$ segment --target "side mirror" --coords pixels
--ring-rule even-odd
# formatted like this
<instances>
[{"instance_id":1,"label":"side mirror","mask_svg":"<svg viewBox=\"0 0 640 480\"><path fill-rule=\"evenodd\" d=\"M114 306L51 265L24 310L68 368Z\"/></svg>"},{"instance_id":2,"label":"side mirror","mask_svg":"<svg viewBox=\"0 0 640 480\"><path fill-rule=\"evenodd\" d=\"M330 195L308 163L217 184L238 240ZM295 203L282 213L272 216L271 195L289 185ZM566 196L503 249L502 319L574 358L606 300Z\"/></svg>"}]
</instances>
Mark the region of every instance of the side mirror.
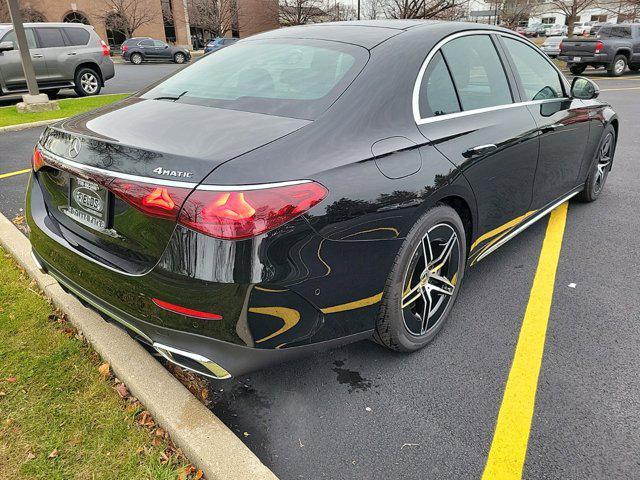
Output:
<instances>
[{"instance_id":1,"label":"side mirror","mask_svg":"<svg viewBox=\"0 0 640 480\"><path fill-rule=\"evenodd\" d=\"M0 42L0 52L9 51L14 50L15 48L14 43L11 41L3 41L5 42Z\"/></svg>"},{"instance_id":2,"label":"side mirror","mask_svg":"<svg viewBox=\"0 0 640 480\"><path fill-rule=\"evenodd\" d=\"M165 49L169 48L169 45L165 44L164 47Z\"/></svg>"},{"instance_id":3,"label":"side mirror","mask_svg":"<svg viewBox=\"0 0 640 480\"><path fill-rule=\"evenodd\" d=\"M594 99L598 97L600 90L597 84L589 79L584 77L574 77L571 87L571 97L573 98L587 100Z\"/></svg>"}]
</instances>

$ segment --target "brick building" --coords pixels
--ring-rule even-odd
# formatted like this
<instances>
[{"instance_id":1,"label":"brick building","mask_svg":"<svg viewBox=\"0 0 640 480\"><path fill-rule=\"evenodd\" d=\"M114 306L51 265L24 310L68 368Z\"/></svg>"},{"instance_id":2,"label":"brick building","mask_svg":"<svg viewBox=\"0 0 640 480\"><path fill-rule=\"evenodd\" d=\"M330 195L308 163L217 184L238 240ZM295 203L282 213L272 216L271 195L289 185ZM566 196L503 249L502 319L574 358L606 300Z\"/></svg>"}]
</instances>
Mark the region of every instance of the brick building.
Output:
<instances>
[{"instance_id":1,"label":"brick building","mask_svg":"<svg viewBox=\"0 0 640 480\"><path fill-rule=\"evenodd\" d=\"M25 21L72 22L80 22L92 25L100 36L111 45L119 45L127 36L147 36L186 46L201 46L202 42L216 35L202 19L200 15L194 15L190 18L189 11L193 12L194 2L221 2L221 0L19 0ZM262 31L278 28L277 0L231 0L233 21L229 24L226 36L236 36L243 38ZM124 22L113 9L114 4L127 12L128 22L134 29L123 27Z\"/></svg>"}]
</instances>

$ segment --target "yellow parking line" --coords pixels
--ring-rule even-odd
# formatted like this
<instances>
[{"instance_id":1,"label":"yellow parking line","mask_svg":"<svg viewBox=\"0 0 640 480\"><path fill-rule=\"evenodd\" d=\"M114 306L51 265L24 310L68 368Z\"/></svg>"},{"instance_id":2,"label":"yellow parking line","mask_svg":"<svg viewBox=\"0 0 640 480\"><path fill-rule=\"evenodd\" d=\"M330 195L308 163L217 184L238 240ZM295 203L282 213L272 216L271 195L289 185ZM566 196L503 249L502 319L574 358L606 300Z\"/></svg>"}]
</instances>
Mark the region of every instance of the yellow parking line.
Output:
<instances>
[{"instance_id":1,"label":"yellow parking line","mask_svg":"<svg viewBox=\"0 0 640 480\"><path fill-rule=\"evenodd\" d=\"M551 213L521 330L499 413L492 443L482 480L520 480L525 459L534 408L538 380L542 359L556 273L566 221L568 204L564 203Z\"/></svg>"},{"instance_id":2,"label":"yellow parking line","mask_svg":"<svg viewBox=\"0 0 640 480\"><path fill-rule=\"evenodd\" d=\"M30 169L23 169L25 170L21 170L7 173L1 174L0 175L0 179L2 179L30 172L32 170Z\"/></svg>"}]
</instances>

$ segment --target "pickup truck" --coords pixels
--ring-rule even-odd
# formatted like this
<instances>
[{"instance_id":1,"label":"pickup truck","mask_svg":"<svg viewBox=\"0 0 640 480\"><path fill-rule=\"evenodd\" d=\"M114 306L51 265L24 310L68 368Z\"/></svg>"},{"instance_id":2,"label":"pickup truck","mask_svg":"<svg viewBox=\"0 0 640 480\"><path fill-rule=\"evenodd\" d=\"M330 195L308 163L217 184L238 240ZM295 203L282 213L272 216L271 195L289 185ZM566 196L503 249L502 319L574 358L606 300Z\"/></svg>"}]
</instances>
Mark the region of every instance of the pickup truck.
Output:
<instances>
[{"instance_id":1,"label":"pickup truck","mask_svg":"<svg viewBox=\"0 0 640 480\"><path fill-rule=\"evenodd\" d=\"M640 71L640 24L605 24L599 30L596 36L592 38L581 38L575 37L563 40L560 46L559 60L567 62L570 71L575 75L580 75L589 66L596 68L602 66L606 68L610 76L619 76L623 74L628 66L633 71Z\"/></svg>"}]
</instances>

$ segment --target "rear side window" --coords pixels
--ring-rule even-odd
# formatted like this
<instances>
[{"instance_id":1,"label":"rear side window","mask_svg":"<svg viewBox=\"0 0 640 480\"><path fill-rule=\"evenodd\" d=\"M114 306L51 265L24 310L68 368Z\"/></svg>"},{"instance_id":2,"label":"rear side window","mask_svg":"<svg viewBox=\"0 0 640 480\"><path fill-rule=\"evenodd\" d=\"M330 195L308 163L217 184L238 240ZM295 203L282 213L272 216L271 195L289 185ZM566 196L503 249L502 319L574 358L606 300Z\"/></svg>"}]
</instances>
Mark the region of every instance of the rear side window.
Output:
<instances>
[{"instance_id":1,"label":"rear side window","mask_svg":"<svg viewBox=\"0 0 640 480\"><path fill-rule=\"evenodd\" d=\"M308 119L313 119L333 102L348 86L367 61L368 53L366 49L352 45L329 41L293 40L256 40L237 43L233 49L222 49L214 55L206 56L188 68L180 71L144 94L142 98L153 98L163 96L180 96L179 102Z\"/></svg>"},{"instance_id":2,"label":"rear side window","mask_svg":"<svg viewBox=\"0 0 640 480\"><path fill-rule=\"evenodd\" d=\"M37 46L33 29L29 28L25 28L25 33L29 49L33 49L37 48ZM0 41L4 42L9 41L13 42L15 48L17 49L18 45L15 33L12 29L11 31L6 34Z\"/></svg>"},{"instance_id":3,"label":"rear side window","mask_svg":"<svg viewBox=\"0 0 640 480\"><path fill-rule=\"evenodd\" d=\"M139 45L144 46L153 46L154 44L153 40L143 40L139 42Z\"/></svg>"},{"instance_id":4,"label":"rear side window","mask_svg":"<svg viewBox=\"0 0 640 480\"><path fill-rule=\"evenodd\" d=\"M631 28L629 27L624 27L612 26L610 32L609 31L609 36L613 38L631 38Z\"/></svg>"},{"instance_id":5,"label":"rear side window","mask_svg":"<svg viewBox=\"0 0 640 480\"><path fill-rule=\"evenodd\" d=\"M486 35L471 35L454 39L445 44L441 49L451 73L460 101L463 110L469 110L509 104L513 101L506 74L492 40Z\"/></svg>"},{"instance_id":6,"label":"rear side window","mask_svg":"<svg viewBox=\"0 0 640 480\"><path fill-rule=\"evenodd\" d=\"M502 37L505 45L514 63L524 89L526 94L526 101L542 100L547 99L560 98L564 96L562 84L558 73L538 51L522 42L506 37Z\"/></svg>"},{"instance_id":7,"label":"rear side window","mask_svg":"<svg viewBox=\"0 0 640 480\"><path fill-rule=\"evenodd\" d=\"M63 37L62 32L59 28L38 28L37 33L39 37L41 46L43 48L48 48L65 46L65 42Z\"/></svg>"},{"instance_id":8,"label":"rear side window","mask_svg":"<svg viewBox=\"0 0 640 480\"><path fill-rule=\"evenodd\" d=\"M79 27L64 27L63 29L69 41L69 44L73 46L82 46L87 44L89 40L90 36L89 32L83 28Z\"/></svg>"},{"instance_id":9,"label":"rear side window","mask_svg":"<svg viewBox=\"0 0 640 480\"><path fill-rule=\"evenodd\" d=\"M429 63L424 75L420 89L419 96L419 108L421 118L425 118L430 117L459 112L460 108L458 101L456 92L450 75L441 53L438 50Z\"/></svg>"}]
</instances>

